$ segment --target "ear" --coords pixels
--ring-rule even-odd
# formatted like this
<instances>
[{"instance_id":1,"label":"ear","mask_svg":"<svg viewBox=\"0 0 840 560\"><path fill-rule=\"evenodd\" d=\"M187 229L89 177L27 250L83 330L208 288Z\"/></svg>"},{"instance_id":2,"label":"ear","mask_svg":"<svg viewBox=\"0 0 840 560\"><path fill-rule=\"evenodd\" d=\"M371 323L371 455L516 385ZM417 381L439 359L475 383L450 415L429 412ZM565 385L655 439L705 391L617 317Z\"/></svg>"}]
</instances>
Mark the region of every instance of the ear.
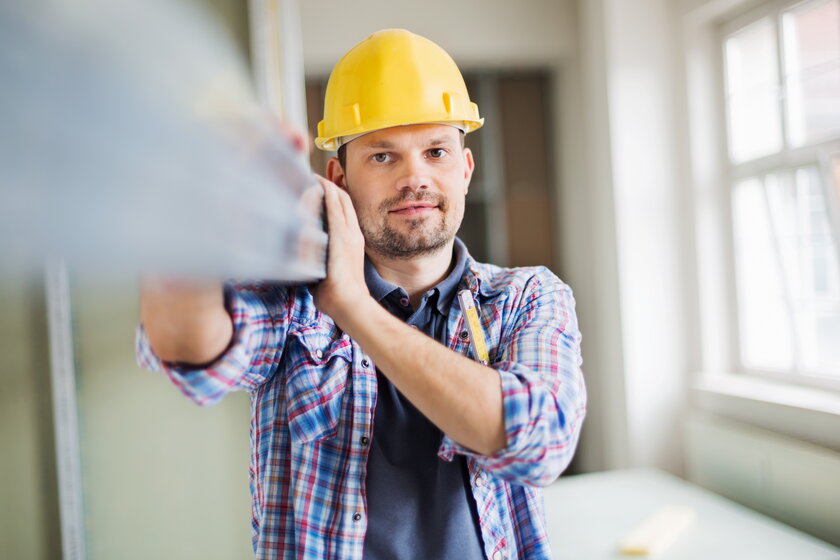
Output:
<instances>
[{"instance_id":1,"label":"ear","mask_svg":"<svg viewBox=\"0 0 840 560\"><path fill-rule=\"evenodd\" d=\"M463 150L463 155L465 163L464 173L465 185L465 196L467 193L469 188L469 184L474 171L475 164L472 153L470 149L465 147Z\"/></svg>"},{"instance_id":2,"label":"ear","mask_svg":"<svg viewBox=\"0 0 840 560\"><path fill-rule=\"evenodd\" d=\"M333 157L328 160L326 168L326 178L328 179L344 190L347 190L345 173L337 157Z\"/></svg>"}]
</instances>

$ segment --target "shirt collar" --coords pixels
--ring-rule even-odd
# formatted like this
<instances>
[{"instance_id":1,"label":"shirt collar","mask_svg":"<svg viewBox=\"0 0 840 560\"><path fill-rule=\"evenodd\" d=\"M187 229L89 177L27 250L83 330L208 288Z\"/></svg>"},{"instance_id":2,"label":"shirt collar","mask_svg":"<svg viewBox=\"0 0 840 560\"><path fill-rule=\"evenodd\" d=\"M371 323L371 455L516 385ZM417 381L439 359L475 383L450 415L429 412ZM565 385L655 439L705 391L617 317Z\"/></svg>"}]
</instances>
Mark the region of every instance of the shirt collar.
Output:
<instances>
[{"instance_id":1,"label":"shirt collar","mask_svg":"<svg viewBox=\"0 0 840 560\"><path fill-rule=\"evenodd\" d=\"M465 272L468 255L466 248L462 241L457 236L454 240L452 266L450 273L429 292L437 290L438 294L436 306L440 313L446 315L459 284ZM392 292L400 288L381 278L378 272L366 254L364 265L365 280L370 293L378 303Z\"/></svg>"}]
</instances>

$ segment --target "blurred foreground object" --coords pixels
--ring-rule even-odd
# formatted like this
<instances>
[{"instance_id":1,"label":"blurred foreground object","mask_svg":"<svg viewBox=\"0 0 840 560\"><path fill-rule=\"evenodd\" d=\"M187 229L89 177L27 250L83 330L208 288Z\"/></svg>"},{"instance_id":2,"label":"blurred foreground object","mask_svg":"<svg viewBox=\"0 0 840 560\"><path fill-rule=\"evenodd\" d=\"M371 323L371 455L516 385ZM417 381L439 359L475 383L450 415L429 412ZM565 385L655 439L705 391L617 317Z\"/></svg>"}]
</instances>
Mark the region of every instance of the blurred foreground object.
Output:
<instances>
[{"instance_id":1,"label":"blurred foreground object","mask_svg":"<svg viewBox=\"0 0 840 560\"><path fill-rule=\"evenodd\" d=\"M324 277L326 237L320 216L321 192L306 163L273 115L256 104L247 68L230 39L210 17L190 1L152 0L139 3L122 0L81 0L14 4L0 0L0 271L19 266L41 272L45 257L63 255L72 267L114 278L143 269L190 275L305 281Z\"/></svg>"}]
</instances>

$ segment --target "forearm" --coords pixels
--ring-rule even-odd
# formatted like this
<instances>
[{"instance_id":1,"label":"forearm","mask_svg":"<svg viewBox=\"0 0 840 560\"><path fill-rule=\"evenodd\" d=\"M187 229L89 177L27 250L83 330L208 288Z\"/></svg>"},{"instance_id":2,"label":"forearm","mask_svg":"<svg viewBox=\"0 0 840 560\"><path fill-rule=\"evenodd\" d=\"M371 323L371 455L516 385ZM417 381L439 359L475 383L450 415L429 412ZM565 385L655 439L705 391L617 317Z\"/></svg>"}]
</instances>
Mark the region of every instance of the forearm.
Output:
<instances>
[{"instance_id":1,"label":"forearm","mask_svg":"<svg viewBox=\"0 0 840 560\"><path fill-rule=\"evenodd\" d=\"M140 297L141 320L152 348L159 358L166 361L199 364L209 363L222 354L229 344L233 334L232 321L224 306L224 294L221 282L208 280L184 282L158 278L144 278L141 284Z\"/></svg>"},{"instance_id":2,"label":"forearm","mask_svg":"<svg viewBox=\"0 0 840 560\"><path fill-rule=\"evenodd\" d=\"M453 351L394 317L370 297L344 316L333 319L365 350L379 369L414 406L453 440L465 447L481 454L490 455L502 449L506 442L500 378L497 372Z\"/></svg>"}]
</instances>

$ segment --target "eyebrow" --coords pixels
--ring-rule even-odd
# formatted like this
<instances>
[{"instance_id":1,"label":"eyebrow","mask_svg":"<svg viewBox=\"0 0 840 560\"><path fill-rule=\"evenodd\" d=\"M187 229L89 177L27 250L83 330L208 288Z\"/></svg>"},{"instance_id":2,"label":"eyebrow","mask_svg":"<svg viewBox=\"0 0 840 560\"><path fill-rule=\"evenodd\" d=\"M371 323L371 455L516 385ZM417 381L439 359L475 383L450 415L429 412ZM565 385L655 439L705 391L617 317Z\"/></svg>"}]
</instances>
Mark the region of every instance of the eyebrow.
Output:
<instances>
[{"instance_id":1,"label":"eyebrow","mask_svg":"<svg viewBox=\"0 0 840 560\"><path fill-rule=\"evenodd\" d=\"M395 145L392 143L385 140L381 140L379 141L365 145L364 148L369 149L384 149L388 150L390 149L394 149Z\"/></svg>"},{"instance_id":2,"label":"eyebrow","mask_svg":"<svg viewBox=\"0 0 840 560\"><path fill-rule=\"evenodd\" d=\"M396 146L395 144L386 140L380 140L364 146L365 149L376 150L380 149L385 150L393 150ZM446 137L431 138L427 143L428 146L438 146L452 144L453 140Z\"/></svg>"}]
</instances>

